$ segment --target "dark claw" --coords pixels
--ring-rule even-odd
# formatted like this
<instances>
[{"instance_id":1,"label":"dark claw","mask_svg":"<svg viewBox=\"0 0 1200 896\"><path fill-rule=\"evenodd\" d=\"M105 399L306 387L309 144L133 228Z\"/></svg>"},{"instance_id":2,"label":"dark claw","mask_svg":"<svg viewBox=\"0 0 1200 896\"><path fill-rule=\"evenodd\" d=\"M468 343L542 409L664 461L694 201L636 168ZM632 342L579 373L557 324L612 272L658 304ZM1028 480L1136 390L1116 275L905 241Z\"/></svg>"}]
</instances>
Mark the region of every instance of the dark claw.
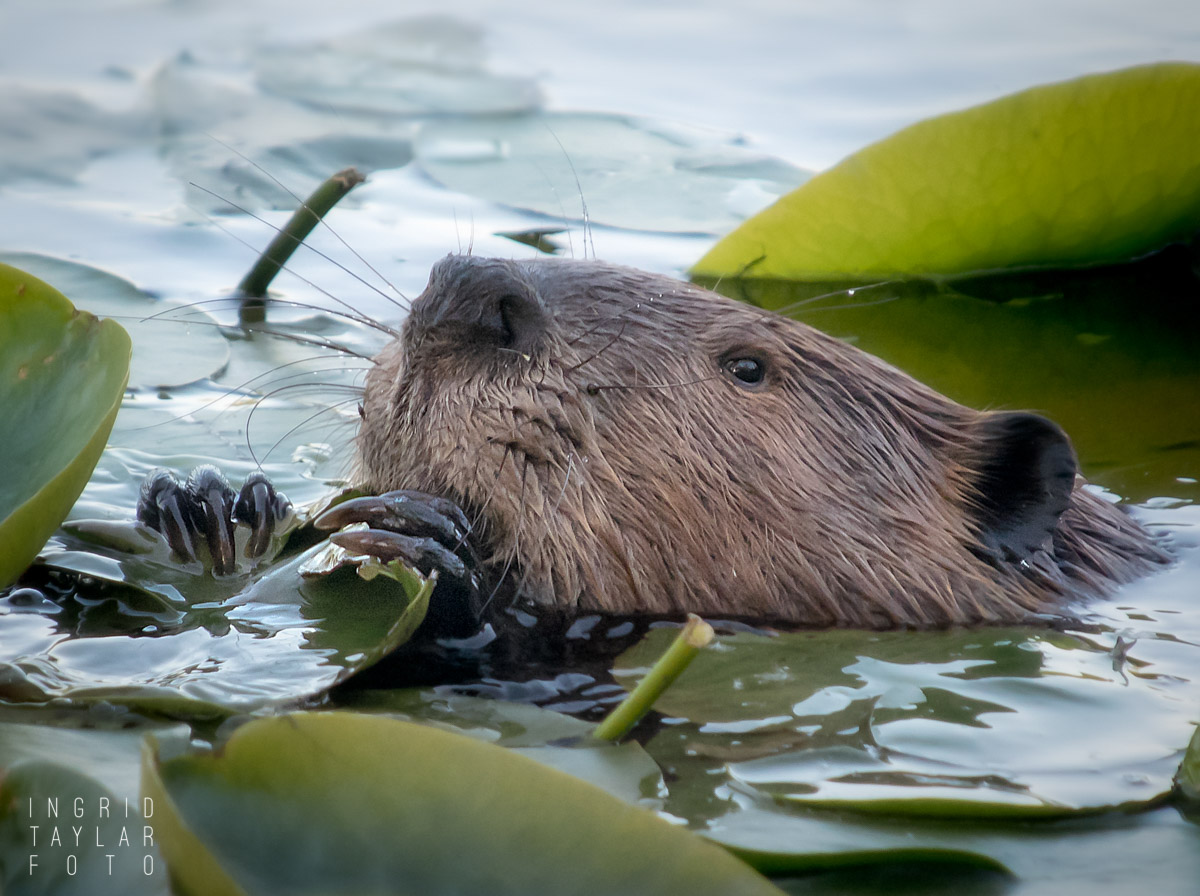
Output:
<instances>
[{"instance_id":1,"label":"dark claw","mask_svg":"<svg viewBox=\"0 0 1200 896\"><path fill-rule=\"evenodd\" d=\"M185 488L171 472L163 469L157 469L147 476L142 485L136 512L138 520L162 534L175 554L186 561L195 560L197 556L195 535L188 506L188 498Z\"/></svg>"},{"instance_id":2,"label":"dark claw","mask_svg":"<svg viewBox=\"0 0 1200 896\"><path fill-rule=\"evenodd\" d=\"M285 496L277 492L267 477L259 470L247 477L233 510L233 519L250 527L251 534L244 553L249 557L258 557L265 553L268 548L276 526L286 517L292 506Z\"/></svg>"},{"instance_id":3,"label":"dark claw","mask_svg":"<svg viewBox=\"0 0 1200 896\"><path fill-rule=\"evenodd\" d=\"M234 539L234 521L232 517L235 500L235 493L222 474L214 467L206 465L195 469L189 478L186 489L193 502L191 506L195 531L202 533L208 546L214 575L229 575L236 571L236 549Z\"/></svg>"},{"instance_id":4,"label":"dark claw","mask_svg":"<svg viewBox=\"0 0 1200 896\"><path fill-rule=\"evenodd\" d=\"M353 553L373 556L384 562L400 559L404 564L429 572L434 569L438 570L440 576L448 576L456 580L466 580L467 568L463 560L430 537L414 537L377 529L367 529L347 532L338 532L330 536L330 541Z\"/></svg>"},{"instance_id":5,"label":"dark claw","mask_svg":"<svg viewBox=\"0 0 1200 896\"><path fill-rule=\"evenodd\" d=\"M442 544L457 547L465 543L470 524L461 509L453 501L408 490L398 490L375 496L368 496L348 500L328 510L313 522L318 529L335 530L356 522L365 523L369 526L414 536L428 536L438 539Z\"/></svg>"}]
</instances>

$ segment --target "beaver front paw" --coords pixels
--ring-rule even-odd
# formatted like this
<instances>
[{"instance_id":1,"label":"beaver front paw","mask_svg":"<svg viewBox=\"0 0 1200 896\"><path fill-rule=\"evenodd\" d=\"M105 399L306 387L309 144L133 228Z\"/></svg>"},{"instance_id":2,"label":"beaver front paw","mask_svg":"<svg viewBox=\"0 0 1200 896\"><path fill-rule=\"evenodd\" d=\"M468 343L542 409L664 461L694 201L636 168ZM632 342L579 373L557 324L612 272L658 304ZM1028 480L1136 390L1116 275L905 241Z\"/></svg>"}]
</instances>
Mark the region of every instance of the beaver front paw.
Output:
<instances>
[{"instance_id":1,"label":"beaver front paw","mask_svg":"<svg viewBox=\"0 0 1200 896\"><path fill-rule=\"evenodd\" d=\"M355 523L366 524L367 528L335 533L329 537L332 542L352 552L372 556L384 562L399 560L428 574L437 569L440 577L461 580L467 579L479 562L468 540L470 525L463 511L453 501L416 491L398 490L375 496L366 496L345 501L329 509L314 520L316 528L328 531L338 530Z\"/></svg>"},{"instance_id":2,"label":"beaver front paw","mask_svg":"<svg viewBox=\"0 0 1200 896\"><path fill-rule=\"evenodd\" d=\"M437 572L439 597L430 611L436 619L430 627L442 633L467 633L478 626L483 606L480 561L469 538L472 526L459 506L448 499L410 490L398 490L379 495L350 499L329 509L313 521L318 529L333 531L357 523L368 527L331 534L330 541L351 552L374 557L384 562L395 560L416 568L427 575Z\"/></svg>"},{"instance_id":3,"label":"beaver front paw","mask_svg":"<svg viewBox=\"0 0 1200 896\"><path fill-rule=\"evenodd\" d=\"M196 467L184 484L171 472L162 468L152 471L143 482L137 508L137 518L146 525L163 534L175 555L185 562L205 560L204 551L200 550L201 538L207 551L207 559L215 575L230 575L236 571L235 525L241 523L251 528L244 552L247 558L260 557L266 552L276 528L287 516L292 505L261 472L251 473L237 494L224 477L213 465Z\"/></svg>"}]
</instances>

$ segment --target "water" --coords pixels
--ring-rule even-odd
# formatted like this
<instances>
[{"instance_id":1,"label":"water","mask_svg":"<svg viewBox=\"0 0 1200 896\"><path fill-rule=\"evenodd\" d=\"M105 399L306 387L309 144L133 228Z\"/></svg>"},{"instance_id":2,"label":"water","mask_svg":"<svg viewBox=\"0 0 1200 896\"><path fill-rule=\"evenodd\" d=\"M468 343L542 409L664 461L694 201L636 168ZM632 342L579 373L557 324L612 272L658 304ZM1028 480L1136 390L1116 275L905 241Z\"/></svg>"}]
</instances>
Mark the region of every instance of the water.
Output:
<instances>
[{"instance_id":1,"label":"water","mask_svg":"<svg viewBox=\"0 0 1200 896\"><path fill-rule=\"evenodd\" d=\"M739 219L850 151L909 122L1040 82L1159 59L1200 59L1200 20L1190 2L896 3L609 4L602 9L556 3L357 3L344 10L311 2L5 2L0 18L7 41L0 76L0 247L84 306L130 320L137 344L132 394L75 518L127 518L141 476L153 466L216 461L240 477L260 459L293 498L316 498L343 478L354 407L329 411L331 385L356 382L355 365L312 362L313 391L281 393L259 406L239 386L306 355L286 340L221 338L209 323L236 319L232 307L207 304L208 319L177 311L166 324L136 323L167 301L209 303L225 295L271 235L266 223L282 223L294 201L272 178L301 193L345 163L373 172L331 218L337 232L404 296L419 293L432 262L451 249L521 257L534 251L499 234L545 229L566 254L589 254L678 275ZM1174 534L1183 562L1093 607L1077 631L731 634L678 684L640 735L669 780L659 808L734 845L835 854L912 842L991 857L1019 875L1009 891L1025 895L1088 881L1094 892L1126 892L1135 885L1184 894L1199 874L1197 832L1172 807L1121 815L1166 791L1200 706L1195 433L1195 362L1180 326L1145 326L1160 354L1143 355L1127 312L1070 324L1075 334L1114 330L1118 347L1100 367L1067 350L1050 373L982 354L1011 309L956 295L940 332L954 332L962 355L928 352L890 332L929 317L918 295L863 324L866 308L827 324L969 402L1046 407L1077 436L1086 473L1117 494L1137 499L1148 522ZM89 683L93 714L154 705L208 737L204 713L251 709L323 689L366 661L387 625L365 612L314 618L268 588L251 604L217 592L187 607L188 578L157 568L157 592L115 590L69 624L36 606L4 606L4 652L29 657L25 682L62 695ZM581 713L614 700L614 686L593 670L535 668L460 687L350 693L340 699L365 710L386 709L543 746L542 718L475 695L534 701ZM394 291L326 232L312 241L379 289L378 293L316 255L300 256L276 287L288 300L336 309L324 289L376 318L399 318ZM323 313L290 311L278 323L373 350L382 337ZM627 684L660 644L660 632L620 661L616 681ZM130 788L129 750L96 765L96 776ZM112 533L98 525L59 536L64 551ZM952 818L984 814L989 822L890 817L933 807ZM104 627L149 621L163 630L154 638ZM993 892L995 879L960 877L958 892ZM71 559L101 575L95 548ZM872 884L816 876L812 888ZM152 557L131 573L144 585ZM968 340L964 320L987 332Z\"/></svg>"}]
</instances>

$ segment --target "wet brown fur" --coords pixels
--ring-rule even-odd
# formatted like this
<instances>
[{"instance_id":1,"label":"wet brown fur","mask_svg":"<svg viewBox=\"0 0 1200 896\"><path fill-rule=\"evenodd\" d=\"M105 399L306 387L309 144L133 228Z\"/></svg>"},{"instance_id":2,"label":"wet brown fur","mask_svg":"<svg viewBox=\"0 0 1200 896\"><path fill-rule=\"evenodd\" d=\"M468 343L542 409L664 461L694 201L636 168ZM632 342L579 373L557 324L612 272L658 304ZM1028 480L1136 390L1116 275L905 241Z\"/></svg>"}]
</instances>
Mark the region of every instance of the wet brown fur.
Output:
<instances>
[{"instance_id":1,"label":"wet brown fur","mask_svg":"<svg viewBox=\"0 0 1200 896\"><path fill-rule=\"evenodd\" d=\"M879 627L1016 621L1139 576L1164 557L1143 530L1124 513L1076 484L1047 551L1009 562L981 552L977 475L989 448L980 428L987 415L953 402L873 357L804 325L665 277L597 262L452 260L439 264L399 337L380 354L367 380L356 470L363 486L375 492L407 487L453 498L477 521L475 535L492 553L488 564L497 575L504 569L531 603L574 611L735 616L804 624ZM496 346L467 325L472 285L490 277L530 291L547 315L524 346ZM756 390L739 385L722 364L747 352L767 361L768 379Z\"/></svg>"}]
</instances>

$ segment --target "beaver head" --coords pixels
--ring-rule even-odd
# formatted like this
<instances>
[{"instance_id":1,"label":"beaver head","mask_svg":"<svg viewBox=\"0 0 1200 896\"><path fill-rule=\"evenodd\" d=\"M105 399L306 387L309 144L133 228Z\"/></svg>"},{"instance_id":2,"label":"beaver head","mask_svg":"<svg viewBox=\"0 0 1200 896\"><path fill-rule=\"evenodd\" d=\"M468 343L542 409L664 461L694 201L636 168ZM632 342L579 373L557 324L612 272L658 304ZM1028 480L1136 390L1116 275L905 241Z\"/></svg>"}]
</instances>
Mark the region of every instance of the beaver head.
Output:
<instances>
[{"instance_id":1,"label":"beaver head","mask_svg":"<svg viewBox=\"0 0 1200 896\"><path fill-rule=\"evenodd\" d=\"M1118 510L1081 489L1070 441L1054 423L1031 413L981 413L957 404L868 354L799 323L669 278L594 261L510 260L449 256L437 265L397 339L380 354L367 378L357 453L357 477L367 490L414 489L451 498L465 509L497 575L505 571L530 603L573 611L672 614L686 611L819 625L890 626L1021 620L1063 595L1131 578L1159 556L1144 532Z\"/></svg>"}]
</instances>

